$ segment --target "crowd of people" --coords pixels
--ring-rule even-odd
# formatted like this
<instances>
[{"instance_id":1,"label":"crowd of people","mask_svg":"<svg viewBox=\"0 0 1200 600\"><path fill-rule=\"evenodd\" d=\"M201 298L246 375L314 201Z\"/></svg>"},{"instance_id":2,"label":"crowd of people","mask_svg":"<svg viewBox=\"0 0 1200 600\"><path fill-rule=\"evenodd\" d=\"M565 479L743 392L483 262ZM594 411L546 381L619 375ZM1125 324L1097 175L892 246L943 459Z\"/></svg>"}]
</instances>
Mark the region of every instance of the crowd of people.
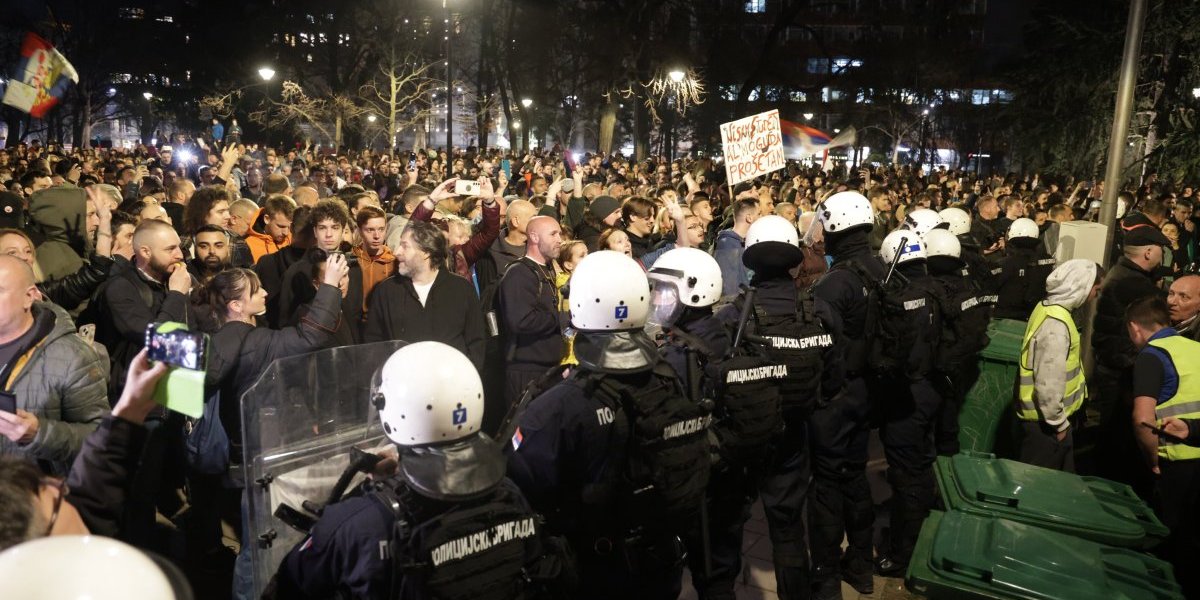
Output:
<instances>
[{"instance_id":1,"label":"crowd of people","mask_svg":"<svg viewBox=\"0 0 1200 600\"><path fill-rule=\"evenodd\" d=\"M272 597L679 597L685 565L700 598L732 598L741 569L742 532L752 504L761 500L769 527L778 593L783 598L840 598L842 583L871 594L875 575L903 577L924 518L935 505L934 458L958 452L958 410L980 374L977 362L993 319L1027 321L1014 395L1020 461L1075 471L1075 435L1091 414L1098 455L1079 468L1124 482L1152 501L1173 533L1162 549L1188 593L1200 593L1185 560L1196 555L1200 452L1186 443L1200 416L1200 281L1195 188L1148 176L1140 187L1120 191L1112 268L1063 253L1062 223L1098 220L1102 185L1072 178L883 166L817 168L797 162L758 180L726 186L721 160L483 149L336 152L178 139L171 145L124 150L23 144L0 153L0 306L0 381L15 410L0 410L0 548L53 548L34 538L87 532L118 539L153 556L152 570L181 596L250 598L241 405L256 400L246 392L273 361L325 349L393 340L409 343L384 364L372 403L399 455L383 462L367 491L330 506L281 565L266 594ZM164 321L208 334L203 393L228 441L198 464L186 444L201 422L154 404L151 391L167 369L146 359L147 328ZM883 441L892 500L877 516L866 474L871 431ZM1085 332L1096 367L1084 374ZM888 522L883 542L876 545L876 516ZM1095 298L1093 321L1077 310ZM235 552L222 524L242 539Z\"/></svg>"}]
</instances>

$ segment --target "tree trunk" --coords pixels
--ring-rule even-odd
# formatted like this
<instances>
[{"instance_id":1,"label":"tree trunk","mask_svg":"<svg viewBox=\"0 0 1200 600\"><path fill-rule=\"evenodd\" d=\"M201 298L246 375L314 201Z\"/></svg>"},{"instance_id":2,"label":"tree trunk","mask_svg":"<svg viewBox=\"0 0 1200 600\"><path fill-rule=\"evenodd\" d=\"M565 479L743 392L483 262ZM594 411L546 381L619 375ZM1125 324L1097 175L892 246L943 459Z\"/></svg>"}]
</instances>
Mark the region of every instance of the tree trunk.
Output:
<instances>
[{"instance_id":1,"label":"tree trunk","mask_svg":"<svg viewBox=\"0 0 1200 600\"><path fill-rule=\"evenodd\" d=\"M638 161L644 161L648 156L651 126L648 108L644 105L643 100L640 96L634 96L635 108L635 159Z\"/></svg>"},{"instance_id":2,"label":"tree trunk","mask_svg":"<svg viewBox=\"0 0 1200 600\"><path fill-rule=\"evenodd\" d=\"M335 151L341 148L343 137L343 116L339 112L335 117L335 126L333 144Z\"/></svg>"},{"instance_id":3,"label":"tree trunk","mask_svg":"<svg viewBox=\"0 0 1200 600\"><path fill-rule=\"evenodd\" d=\"M606 155L612 152L613 146L613 141L617 118L617 105L612 99L610 95L607 101L603 106L601 110L598 135L598 148L600 153Z\"/></svg>"}]
</instances>

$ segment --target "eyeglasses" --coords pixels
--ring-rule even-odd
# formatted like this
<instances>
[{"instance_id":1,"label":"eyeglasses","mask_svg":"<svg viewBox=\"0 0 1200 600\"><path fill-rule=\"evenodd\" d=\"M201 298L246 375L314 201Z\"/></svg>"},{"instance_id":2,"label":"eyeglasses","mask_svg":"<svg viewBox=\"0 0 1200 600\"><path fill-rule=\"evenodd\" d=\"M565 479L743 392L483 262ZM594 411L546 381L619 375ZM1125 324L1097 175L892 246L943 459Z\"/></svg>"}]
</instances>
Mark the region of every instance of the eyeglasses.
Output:
<instances>
[{"instance_id":1,"label":"eyeglasses","mask_svg":"<svg viewBox=\"0 0 1200 600\"><path fill-rule=\"evenodd\" d=\"M64 498L69 494L69 489L64 479L48 478L42 478L40 483L44 487L57 489L57 495L55 499L51 516L45 533L45 537L50 535L56 523L60 513Z\"/></svg>"}]
</instances>

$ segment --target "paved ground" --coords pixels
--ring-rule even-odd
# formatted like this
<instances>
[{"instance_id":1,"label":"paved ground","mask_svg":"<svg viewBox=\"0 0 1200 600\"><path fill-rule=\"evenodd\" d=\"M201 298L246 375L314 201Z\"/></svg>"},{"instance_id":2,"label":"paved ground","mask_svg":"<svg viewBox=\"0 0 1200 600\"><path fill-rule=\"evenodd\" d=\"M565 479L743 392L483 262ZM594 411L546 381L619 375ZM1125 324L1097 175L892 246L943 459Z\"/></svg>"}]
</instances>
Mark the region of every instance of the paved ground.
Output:
<instances>
[{"instance_id":1,"label":"paved ground","mask_svg":"<svg viewBox=\"0 0 1200 600\"><path fill-rule=\"evenodd\" d=\"M735 589L738 600L777 600L770 539L767 534L767 525L760 503L753 507L751 518L745 528L743 544L743 572ZM876 508L876 534L886 523L886 511L885 502L891 494L885 479L886 462L882 458L882 447L876 435L872 433L871 444L871 461L868 466L868 475ZM846 583L842 585L842 600L868 599L873 600L905 600L919 597L905 590L902 578L884 578L875 576L875 594L862 596ZM690 576L685 575L684 590L679 600L694 600L698 597L690 584Z\"/></svg>"}]
</instances>

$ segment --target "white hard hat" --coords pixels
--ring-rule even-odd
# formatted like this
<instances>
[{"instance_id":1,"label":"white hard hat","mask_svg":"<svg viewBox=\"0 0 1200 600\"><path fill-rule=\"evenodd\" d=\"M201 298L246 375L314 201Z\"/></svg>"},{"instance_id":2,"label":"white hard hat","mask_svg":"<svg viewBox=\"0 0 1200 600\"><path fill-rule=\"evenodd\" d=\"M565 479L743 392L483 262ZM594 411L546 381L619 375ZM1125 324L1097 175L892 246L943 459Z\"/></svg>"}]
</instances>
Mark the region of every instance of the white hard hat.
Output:
<instances>
[{"instance_id":1,"label":"white hard hat","mask_svg":"<svg viewBox=\"0 0 1200 600\"><path fill-rule=\"evenodd\" d=\"M971 226L971 217L968 212L956 207L952 207L941 210L938 214L942 221L947 224L949 231L956 236L963 235L969 233Z\"/></svg>"},{"instance_id":2,"label":"white hard hat","mask_svg":"<svg viewBox=\"0 0 1200 600\"><path fill-rule=\"evenodd\" d=\"M961 258L961 244L956 235L950 231L943 229L935 229L926 233L922 238L927 257L931 258L937 256L947 256L957 258Z\"/></svg>"},{"instance_id":3,"label":"white hard hat","mask_svg":"<svg viewBox=\"0 0 1200 600\"><path fill-rule=\"evenodd\" d=\"M874 212L868 199L860 193L852 191L847 191L834 194L828 198L816 208L817 218L826 233L838 233L862 226L872 226L874 222Z\"/></svg>"},{"instance_id":4,"label":"white hard hat","mask_svg":"<svg viewBox=\"0 0 1200 600\"><path fill-rule=\"evenodd\" d=\"M169 579L150 557L132 546L111 538L89 535L85 536L49 536L21 543L0 553L0 577L5 598L22 599L169 600L176 597Z\"/></svg>"},{"instance_id":5,"label":"white hard hat","mask_svg":"<svg viewBox=\"0 0 1200 600\"><path fill-rule=\"evenodd\" d=\"M402 446L416 446L455 441L479 432L484 409L483 387L475 366L463 353L442 342L425 341L407 345L394 352L380 369L377 386L372 395L373 403L378 410L385 434L395 443Z\"/></svg>"},{"instance_id":6,"label":"white hard hat","mask_svg":"<svg viewBox=\"0 0 1200 600\"><path fill-rule=\"evenodd\" d=\"M1019 238L1039 238L1039 228L1034 220L1027 218L1018 218L1010 224L1007 234L1007 238L1011 240Z\"/></svg>"},{"instance_id":7,"label":"white hard hat","mask_svg":"<svg viewBox=\"0 0 1200 600\"><path fill-rule=\"evenodd\" d=\"M622 253L608 250L588 254L575 268L570 279L570 296L569 300L572 326L581 331L617 331L641 329L647 321L650 303L649 281L645 272L637 262Z\"/></svg>"},{"instance_id":8,"label":"white hard hat","mask_svg":"<svg viewBox=\"0 0 1200 600\"><path fill-rule=\"evenodd\" d=\"M928 232L938 228L944 229L948 227L938 213L929 209L920 208L910 212L905 216L904 223L904 227L916 233L920 236L924 236Z\"/></svg>"},{"instance_id":9,"label":"white hard hat","mask_svg":"<svg viewBox=\"0 0 1200 600\"><path fill-rule=\"evenodd\" d=\"M721 297L723 282L720 266L713 257L706 252L693 248L676 248L665 253L654 263L648 274L651 284L651 322L666 326L673 324L686 307L708 307L714 305Z\"/></svg>"},{"instance_id":10,"label":"white hard hat","mask_svg":"<svg viewBox=\"0 0 1200 600\"><path fill-rule=\"evenodd\" d=\"M914 260L926 258L925 248L920 237L913 232L906 229L897 229L888 234L883 241L880 250L880 257L887 263L891 264L899 251L900 255L898 263L902 264Z\"/></svg>"},{"instance_id":11,"label":"white hard hat","mask_svg":"<svg viewBox=\"0 0 1200 600\"><path fill-rule=\"evenodd\" d=\"M799 232L793 224L779 215L768 215L759 218L751 224L747 232L742 258L743 265L756 270L770 267L790 268L800 263L804 259L799 244Z\"/></svg>"}]
</instances>

